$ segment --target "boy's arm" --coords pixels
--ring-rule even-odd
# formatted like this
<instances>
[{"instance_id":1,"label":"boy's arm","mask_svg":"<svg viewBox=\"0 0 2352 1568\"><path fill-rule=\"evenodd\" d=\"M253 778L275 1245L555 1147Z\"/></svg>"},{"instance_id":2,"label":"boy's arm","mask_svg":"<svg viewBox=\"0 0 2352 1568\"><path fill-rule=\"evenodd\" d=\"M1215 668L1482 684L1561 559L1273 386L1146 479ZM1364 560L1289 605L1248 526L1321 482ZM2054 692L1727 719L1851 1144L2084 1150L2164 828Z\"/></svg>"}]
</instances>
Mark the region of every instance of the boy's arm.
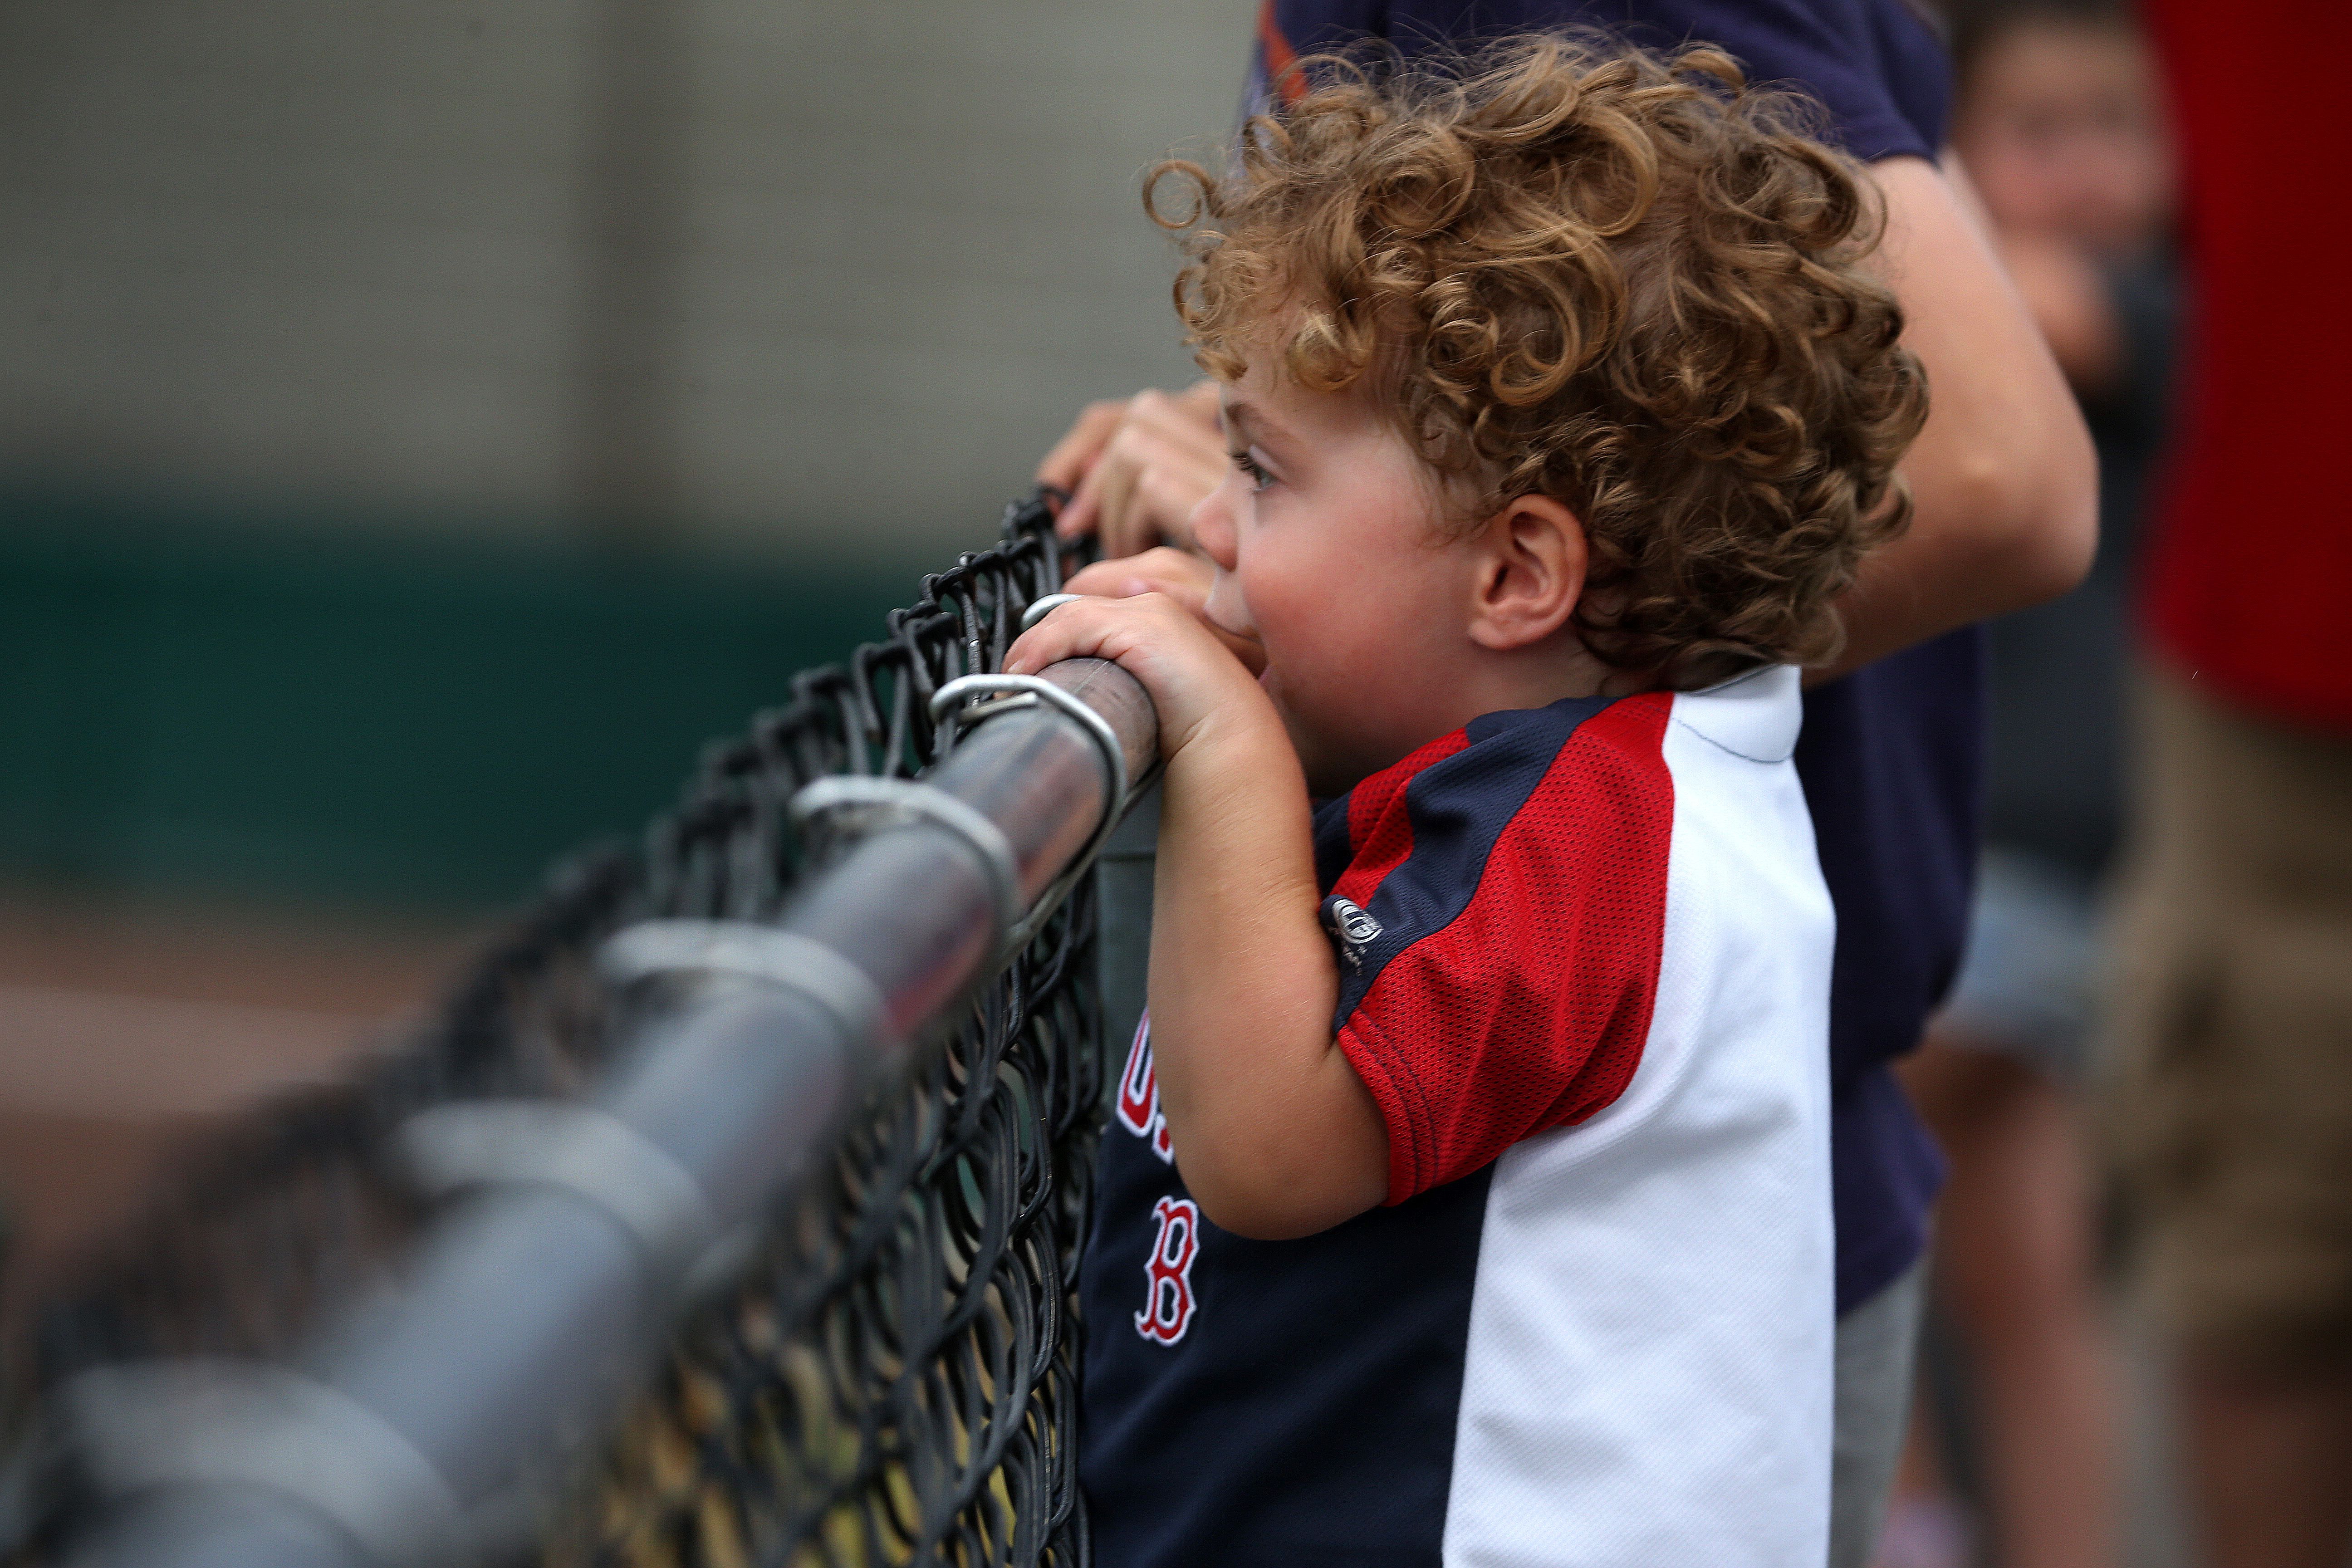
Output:
<instances>
[{"instance_id":1,"label":"boy's arm","mask_svg":"<svg viewBox=\"0 0 2352 1568\"><path fill-rule=\"evenodd\" d=\"M1213 1223L1245 1237L1275 1240L1316 1233L1381 1204L1389 1190L1388 1137L1378 1105L1332 1037L1338 986L1337 961L1320 925L1306 782L1280 717L1249 673L1183 606L1158 593L1130 598L1080 600L1059 607L1013 646L1004 668L1028 674L1063 658L1091 656L1115 660L1144 683L1158 709L1166 773L1155 893L1150 991L1154 1064L1171 1143L1188 1189Z\"/></svg>"}]
</instances>

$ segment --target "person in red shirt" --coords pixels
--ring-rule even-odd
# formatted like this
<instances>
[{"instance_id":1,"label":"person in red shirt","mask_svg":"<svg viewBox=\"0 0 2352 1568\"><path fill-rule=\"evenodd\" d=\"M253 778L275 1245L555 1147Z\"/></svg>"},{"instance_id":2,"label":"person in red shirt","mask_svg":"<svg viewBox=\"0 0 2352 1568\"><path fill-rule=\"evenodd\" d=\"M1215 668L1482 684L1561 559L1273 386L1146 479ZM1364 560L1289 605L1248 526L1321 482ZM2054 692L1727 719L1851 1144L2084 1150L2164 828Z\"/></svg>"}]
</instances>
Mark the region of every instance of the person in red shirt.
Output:
<instances>
[{"instance_id":1,"label":"person in red shirt","mask_svg":"<svg viewBox=\"0 0 2352 1568\"><path fill-rule=\"evenodd\" d=\"M2167 68L2182 159L2190 326L2181 446L2146 579L2140 787L2119 920L2118 1061L2112 1118L2142 1267L2173 1356L2182 1415L2184 1457L2208 1560L2218 1568L2339 1568L2352 1546L2352 516L2342 456L2352 413L2352 292L2344 288L2352 213L2315 174L2352 163L2352 123L2336 102L2283 76L2278 48L2328 61L2352 47L2352 11L2326 0L2254 0L2221 8L2192 0L2154 0L2147 17Z\"/></svg>"},{"instance_id":2,"label":"person in red shirt","mask_svg":"<svg viewBox=\"0 0 2352 1568\"><path fill-rule=\"evenodd\" d=\"M2100 458L2101 539L2092 574L2073 594L1991 624L1985 845L1962 969L1921 1050L1896 1069L1950 1163L1937 1218L1934 1288L1944 1346L1966 1353L1969 1442L1959 1454L1938 1451L1956 1415L1943 1380L1928 1380L1922 1400L1947 1418L1918 1422L1878 1561L1882 1568L1958 1568L1978 1529L2002 1568L2102 1568L2122 1556L2110 1329L2098 1278L2093 1152L2081 1110L2105 960L2103 903L2121 819L2134 583L2147 488L2163 450L2175 353L2178 284L2172 235L2170 156L2156 63L2126 0L1967 0L1952 6L1956 94L1952 144L1990 218L1997 247L2081 404ZM1930 1460L1975 1480L1967 1507L1927 1476Z\"/></svg>"}]
</instances>

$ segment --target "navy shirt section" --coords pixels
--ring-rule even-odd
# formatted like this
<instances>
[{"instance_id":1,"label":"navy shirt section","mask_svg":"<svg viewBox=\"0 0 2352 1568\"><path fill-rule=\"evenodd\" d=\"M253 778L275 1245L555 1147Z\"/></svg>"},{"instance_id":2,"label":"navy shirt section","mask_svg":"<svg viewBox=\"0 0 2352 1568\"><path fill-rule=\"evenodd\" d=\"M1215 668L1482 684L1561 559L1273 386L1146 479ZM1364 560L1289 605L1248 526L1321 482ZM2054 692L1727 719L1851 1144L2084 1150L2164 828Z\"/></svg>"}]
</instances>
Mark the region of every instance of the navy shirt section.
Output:
<instances>
[{"instance_id":1,"label":"navy shirt section","mask_svg":"<svg viewBox=\"0 0 2352 1568\"><path fill-rule=\"evenodd\" d=\"M1304 55L1371 36L1387 39L1407 51L1571 26L1606 29L1644 47L1668 53L1687 43L1713 43L1731 52L1755 81L1792 86L1819 100L1830 112L1829 133L1853 156L1865 162L1894 155L1935 156L1948 111L1950 88L1941 44L1920 13L1900 0L1278 0L1276 24L1296 52Z\"/></svg>"},{"instance_id":2,"label":"navy shirt section","mask_svg":"<svg viewBox=\"0 0 2352 1568\"><path fill-rule=\"evenodd\" d=\"M1961 956L1978 847L1987 718L1985 636L1971 627L1898 653L1806 694L1804 722L1795 757L1837 918L1831 1002L1832 1193L1837 1226L1837 1302L1841 1312L1869 1299L1915 1262L1924 1250L1927 1215L1943 1176L1943 1163L1887 1064L1917 1043L1927 1017L1948 989Z\"/></svg>"},{"instance_id":3,"label":"navy shirt section","mask_svg":"<svg viewBox=\"0 0 2352 1568\"><path fill-rule=\"evenodd\" d=\"M1942 1163L1885 1064L1915 1047L1958 963L1979 836L1984 745L1985 634L1970 627L1899 654L1808 695L1798 759L1838 921L1832 1009L1832 1152L1841 1313L1874 1295L1920 1257ZM1406 50L1530 30L1601 26L1655 49L1704 40L1723 47L1757 79L1811 91L1828 110L1824 132L1859 160L1937 153L1951 101L1948 66L1940 42L1914 0L1270 0L1272 26L1300 55L1373 36Z\"/></svg>"},{"instance_id":4,"label":"navy shirt section","mask_svg":"<svg viewBox=\"0 0 2352 1568\"><path fill-rule=\"evenodd\" d=\"M1184 1192L1177 1172L1152 1153L1148 1142L1114 1124L1106 1133L1081 1295L1087 1334L1081 1385L1081 1473L1100 1568L1427 1568L1440 1560L1478 1247L1491 1169L1301 1240L1256 1243L1202 1222L1192 1268L1190 1321L1175 1344L1150 1342L1133 1324L1154 1288L1155 1205Z\"/></svg>"}]
</instances>

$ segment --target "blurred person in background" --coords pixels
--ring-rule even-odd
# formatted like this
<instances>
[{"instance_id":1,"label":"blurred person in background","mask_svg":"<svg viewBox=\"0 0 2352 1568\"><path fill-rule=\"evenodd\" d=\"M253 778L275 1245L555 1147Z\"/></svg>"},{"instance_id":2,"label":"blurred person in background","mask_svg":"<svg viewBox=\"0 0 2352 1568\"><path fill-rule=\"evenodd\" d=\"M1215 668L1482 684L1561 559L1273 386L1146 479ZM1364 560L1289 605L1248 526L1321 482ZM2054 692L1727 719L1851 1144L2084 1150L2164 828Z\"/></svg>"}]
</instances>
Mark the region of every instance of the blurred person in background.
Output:
<instances>
[{"instance_id":1,"label":"blurred person in background","mask_svg":"<svg viewBox=\"0 0 2352 1568\"><path fill-rule=\"evenodd\" d=\"M1952 144L1988 215L2000 252L2080 402L2101 460L2100 544L2090 576L2070 595L1992 623L1987 839L1962 972L1924 1047L1901 1074L1951 1163L1937 1215L1934 1287L1941 1316L1962 1347L1975 1392L1969 1469L1981 1479L1992 1560L2007 1568L2077 1568L2117 1560L2119 1500L2110 1339L2095 1273L2095 1184L2076 1096L2093 1029L2100 949L2095 911L2120 827L2129 587L2148 484L2167 422L2179 304L2170 233L2171 169L2156 73L2145 39L2121 0L1979 0L1952 8L1956 95ZM1922 1420L1880 1557L1886 1568L1937 1568L1967 1561L1969 1531L1953 1502L1928 1480L1936 1466Z\"/></svg>"},{"instance_id":2,"label":"blurred person in background","mask_svg":"<svg viewBox=\"0 0 2352 1568\"><path fill-rule=\"evenodd\" d=\"M2352 11L2336 0L2150 0L2147 14L2167 80L2180 153L2189 330L2177 455L2147 564L2134 796L2122 868L2116 933L2117 1070L2110 1109L2136 1258L2173 1374L2190 1509L2210 1568L2342 1568L2352 1547L2352 502L2347 502L2346 431L2352 426L2352 211L2344 199L2352 124L2328 79L2352 53Z\"/></svg>"},{"instance_id":3,"label":"blurred person in background","mask_svg":"<svg viewBox=\"0 0 2352 1568\"><path fill-rule=\"evenodd\" d=\"M1706 40L1724 48L1758 81L1798 88L1822 100L1826 134L1867 167L1889 215L1882 261L1906 314L1906 340L1929 371L1931 416L1902 469L1916 502L1909 533L1874 556L1842 608L1849 641L1836 667L1811 672L1798 760L1839 922L1832 1000L1832 1158L1838 1259L1837 1427L1831 1563L1855 1568L1870 1555L1906 1425L1924 1271L1927 1212L1940 1179L1939 1161L1887 1066L1916 1046L1958 963L1977 851L1983 689L1981 620L2045 601L2075 584L2095 541L2095 468L2079 413L2046 344L1979 226L1940 165L1950 85L1944 47L1911 0L1511 0L1482 5L1270 0L1260 15L1255 98L1278 89L1297 57L1371 36L1407 50L1507 32L1599 25L1661 47ZM1066 531L1097 531L1111 557L1189 540L1188 515L1226 469L1212 393L1200 388L1093 405L1044 462L1039 479L1076 491L1062 517ZM1199 592L1208 569L1171 550L1132 563L1107 563L1072 584L1081 593Z\"/></svg>"}]
</instances>

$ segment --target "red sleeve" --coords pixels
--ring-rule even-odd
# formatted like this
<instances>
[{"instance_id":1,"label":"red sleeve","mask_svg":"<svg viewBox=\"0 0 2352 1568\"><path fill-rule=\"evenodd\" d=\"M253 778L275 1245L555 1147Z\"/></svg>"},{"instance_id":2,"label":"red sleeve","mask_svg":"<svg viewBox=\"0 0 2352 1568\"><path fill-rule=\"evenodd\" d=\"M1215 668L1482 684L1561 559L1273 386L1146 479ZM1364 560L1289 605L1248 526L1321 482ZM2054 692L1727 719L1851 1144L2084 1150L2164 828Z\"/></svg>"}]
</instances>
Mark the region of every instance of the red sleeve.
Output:
<instances>
[{"instance_id":1,"label":"red sleeve","mask_svg":"<svg viewBox=\"0 0 2352 1568\"><path fill-rule=\"evenodd\" d=\"M1330 901L1351 908L1355 942L1338 931L1343 962L1339 1042L1379 1103L1390 1134L1391 1205L1478 1170L1522 1138L1586 1119L1616 1100L1637 1067L1651 1019L1663 938L1674 789L1660 752L1672 694L1657 693L1609 704L1556 704L1483 739L1416 753L1402 788L1390 774L1359 787L1349 804L1353 859Z\"/></svg>"}]
</instances>

